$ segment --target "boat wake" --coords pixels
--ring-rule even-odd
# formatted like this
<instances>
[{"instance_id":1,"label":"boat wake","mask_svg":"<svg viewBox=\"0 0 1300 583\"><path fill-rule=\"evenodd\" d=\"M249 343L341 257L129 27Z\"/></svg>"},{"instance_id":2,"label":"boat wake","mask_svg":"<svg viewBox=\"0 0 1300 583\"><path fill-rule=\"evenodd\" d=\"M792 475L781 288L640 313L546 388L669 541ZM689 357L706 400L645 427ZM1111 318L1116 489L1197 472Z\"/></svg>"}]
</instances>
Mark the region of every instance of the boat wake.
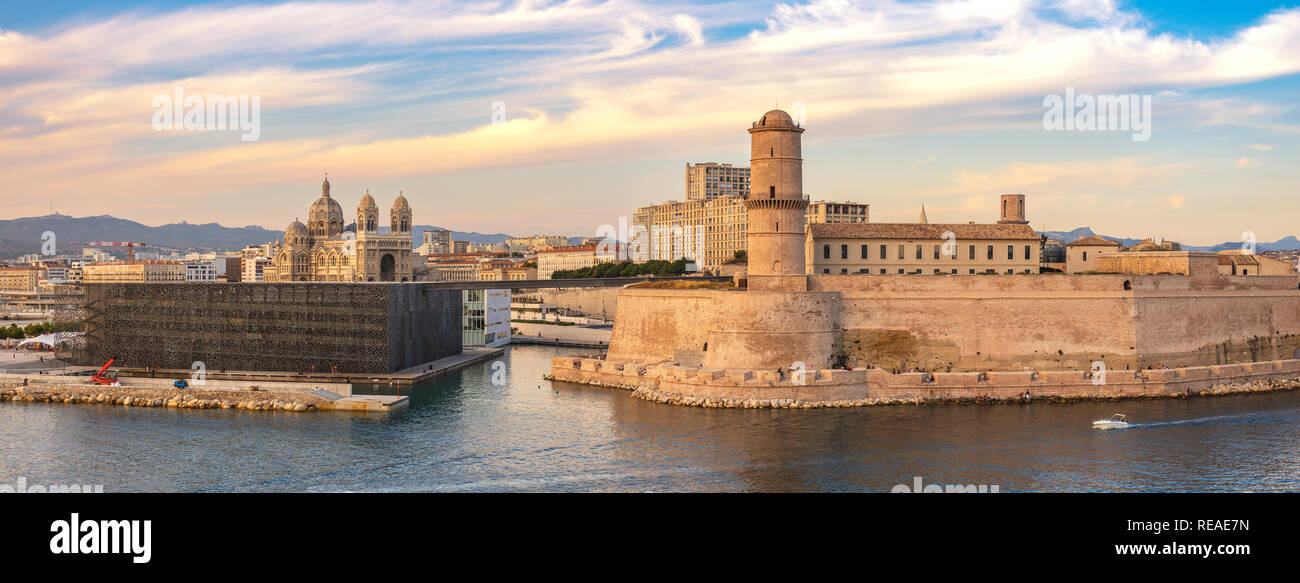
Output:
<instances>
[{"instance_id":1,"label":"boat wake","mask_svg":"<svg viewBox=\"0 0 1300 583\"><path fill-rule=\"evenodd\" d=\"M1260 421L1259 417L1259 413L1250 413L1246 414L1224 415L1161 422L1141 423L1134 423L1130 424L1130 428L1151 428L1166 427L1186 425L1205 425L1235 423L1252 423Z\"/></svg>"}]
</instances>

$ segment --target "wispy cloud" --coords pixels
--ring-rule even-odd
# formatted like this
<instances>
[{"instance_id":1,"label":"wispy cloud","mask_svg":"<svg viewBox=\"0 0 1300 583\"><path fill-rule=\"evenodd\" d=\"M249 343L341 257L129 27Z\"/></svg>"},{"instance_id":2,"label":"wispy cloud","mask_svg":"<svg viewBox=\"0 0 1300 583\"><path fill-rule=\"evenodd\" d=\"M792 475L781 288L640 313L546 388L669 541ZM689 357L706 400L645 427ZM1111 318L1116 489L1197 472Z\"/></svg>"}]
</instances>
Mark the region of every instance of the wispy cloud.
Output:
<instances>
[{"instance_id":1,"label":"wispy cloud","mask_svg":"<svg viewBox=\"0 0 1300 583\"><path fill-rule=\"evenodd\" d=\"M328 167L379 179L500 168L659 158L688 158L737 143L736 133L775 101L807 103L809 124L823 137L840 138L1037 125L1042 111L1017 109L1071 85L1096 91L1168 90L1191 123L1249 123L1263 125L1281 113L1277 106L1229 97L1220 101L1176 98L1179 92L1300 73L1300 10L1279 10L1231 36L1205 41L1150 32L1137 15L1108 0L942 0L930 2L823 0L776 4L741 2L696 5L678 1L469 2L377 0L357 3L214 4L158 13L131 11L99 21L75 21L43 31L0 31L0 167L10 182L35 197L85 192L163 201L176 188L252 188L295 183ZM1071 191L1168 180L1182 163L1148 164L1132 157L1105 163L1007 163L993 170L965 170L936 192L969 198L1007 190ZM188 92L263 95L263 141L246 145L220 136L161 134L149 129L149 98L181 84ZM509 123L491 126L488 107L498 99L509 105ZM935 154L909 164L914 171L939 159Z\"/></svg>"}]
</instances>

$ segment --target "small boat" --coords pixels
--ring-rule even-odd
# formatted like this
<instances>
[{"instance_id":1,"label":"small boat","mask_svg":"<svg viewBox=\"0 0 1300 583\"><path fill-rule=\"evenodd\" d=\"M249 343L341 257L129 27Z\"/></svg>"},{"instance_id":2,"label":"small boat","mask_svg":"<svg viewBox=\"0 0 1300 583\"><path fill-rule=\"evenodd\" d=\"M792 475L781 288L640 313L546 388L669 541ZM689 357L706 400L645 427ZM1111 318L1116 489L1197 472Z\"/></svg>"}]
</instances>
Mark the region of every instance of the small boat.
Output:
<instances>
[{"instance_id":1,"label":"small boat","mask_svg":"<svg viewBox=\"0 0 1300 583\"><path fill-rule=\"evenodd\" d=\"M1094 429L1120 429L1127 428L1130 426L1126 419L1126 415L1117 413L1107 419L1096 420L1092 424Z\"/></svg>"}]
</instances>

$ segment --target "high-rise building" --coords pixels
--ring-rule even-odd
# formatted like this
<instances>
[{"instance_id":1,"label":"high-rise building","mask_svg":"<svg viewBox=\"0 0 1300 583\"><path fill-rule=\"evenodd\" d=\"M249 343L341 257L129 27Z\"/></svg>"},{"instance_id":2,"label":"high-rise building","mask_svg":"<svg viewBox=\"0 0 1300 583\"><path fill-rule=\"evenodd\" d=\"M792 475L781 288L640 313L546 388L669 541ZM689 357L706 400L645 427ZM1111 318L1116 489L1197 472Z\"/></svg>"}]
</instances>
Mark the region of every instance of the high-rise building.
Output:
<instances>
[{"instance_id":1,"label":"high-rise building","mask_svg":"<svg viewBox=\"0 0 1300 583\"><path fill-rule=\"evenodd\" d=\"M186 268L184 263L178 261L158 260L138 260L134 261L119 261L87 264L83 269L83 280L85 284L138 282L153 283L181 283L185 281Z\"/></svg>"},{"instance_id":2,"label":"high-rise building","mask_svg":"<svg viewBox=\"0 0 1300 583\"><path fill-rule=\"evenodd\" d=\"M33 267L0 268L0 292L39 292L39 270Z\"/></svg>"},{"instance_id":3,"label":"high-rise building","mask_svg":"<svg viewBox=\"0 0 1300 583\"><path fill-rule=\"evenodd\" d=\"M423 232L423 241L421 246L413 252L423 255L439 255L451 253L453 248L450 231L441 229L431 229Z\"/></svg>"},{"instance_id":4,"label":"high-rise building","mask_svg":"<svg viewBox=\"0 0 1300 583\"><path fill-rule=\"evenodd\" d=\"M750 190L750 167L735 167L730 164L707 163L687 164L685 168L685 196L688 201L701 201L730 196L744 196Z\"/></svg>"},{"instance_id":5,"label":"high-rise building","mask_svg":"<svg viewBox=\"0 0 1300 583\"><path fill-rule=\"evenodd\" d=\"M747 251L748 216L742 196L729 196L709 200L679 202L673 201L639 208L634 215L633 224L640 227L646 235L648 256L644 259L673 261L681 257L683 252L703 269L713 271L734 258L738 252ZM815 202L808 205L806 216L807 223L848 223L867 222L869 217L869 205L863 203L843 202ZM695 235L700 233L700 250L675 238L677 233Z\"/></svg>"}]
</instances>

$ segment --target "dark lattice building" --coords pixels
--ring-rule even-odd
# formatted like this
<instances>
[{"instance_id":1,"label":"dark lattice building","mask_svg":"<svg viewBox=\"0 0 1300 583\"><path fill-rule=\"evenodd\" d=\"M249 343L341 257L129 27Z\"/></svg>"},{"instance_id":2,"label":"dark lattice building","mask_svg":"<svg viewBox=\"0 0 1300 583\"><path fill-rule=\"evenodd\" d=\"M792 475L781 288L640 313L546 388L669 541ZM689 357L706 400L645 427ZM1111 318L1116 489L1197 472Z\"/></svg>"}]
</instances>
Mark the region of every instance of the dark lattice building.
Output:
<instances>
[{"instance_id":1,"label":"dark lattice building","mask_svg":"<svg viewBox=\"0 0 1300 583\"><path fill-rule=\"evenodd\" d=\"M461 353L462 293L458 290L427 290L422 284L272 283L210 284L125 284L86 285L84 304L86 339L80 364L98 365L115 356L119 366L189 369L198 361L208 370L234 370L316 372L375 373L391 372Z\"/></svg>"}]
</instances>

